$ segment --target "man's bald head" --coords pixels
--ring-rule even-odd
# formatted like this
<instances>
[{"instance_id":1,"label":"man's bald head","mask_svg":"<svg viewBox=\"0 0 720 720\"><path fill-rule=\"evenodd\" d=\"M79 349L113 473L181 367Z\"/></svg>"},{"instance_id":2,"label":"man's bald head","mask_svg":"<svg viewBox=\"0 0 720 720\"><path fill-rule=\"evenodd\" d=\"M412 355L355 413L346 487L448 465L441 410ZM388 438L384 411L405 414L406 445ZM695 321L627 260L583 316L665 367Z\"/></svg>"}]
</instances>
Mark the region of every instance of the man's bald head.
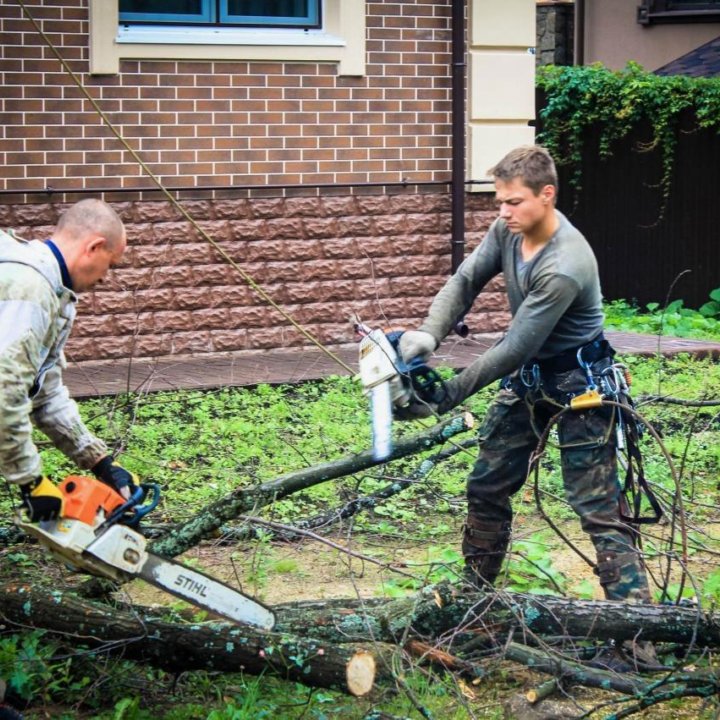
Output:
<instances>
[{"instance_id":1,"label":"man's bald head","mask_svg":"<svg viewBox=\"0 0 720 720\"><path fill-rule=\"evenodd\" d=\"M64 212L57 225L52 239L61 252L65 261L75 290L79 292L89 289L106 275L109 268L120 260L126 248L126 233L123 223L113 208L103 201L95 199L85 199L73 205Z\"/></svg>"},{"instance_id":2,"label":"man's bald head","mask_svg":"<svg viewBox=\"0 0 720 720\"><path fill-rule=\"evenodd\" d=\"M55 233L73 240L79 240L90 234L96 234L104 237L110 247L114 248L125 239L125 230L121 220L113 208L103 201L95 199L85 199L74 204L63 213L57 225Z\"/></svg>"}]
</instances>

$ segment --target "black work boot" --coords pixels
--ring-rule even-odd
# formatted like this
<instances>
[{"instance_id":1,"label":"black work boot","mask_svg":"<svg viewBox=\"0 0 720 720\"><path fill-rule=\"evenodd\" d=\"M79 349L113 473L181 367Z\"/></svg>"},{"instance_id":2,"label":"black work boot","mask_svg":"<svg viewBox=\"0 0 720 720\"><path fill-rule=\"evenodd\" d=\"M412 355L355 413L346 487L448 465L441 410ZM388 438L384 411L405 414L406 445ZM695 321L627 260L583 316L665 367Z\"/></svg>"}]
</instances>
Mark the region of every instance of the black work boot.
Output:
<instances>
[{"instance_id":1,"label":"black work boot","mask_svg":"<svg viewBox=\"0 0 720 720\"><path fill-rule=\"evenodd\" d=\"M635 669L620 647L616 646L615 641L611 640L608 646L601 648L593 658L586 663L591 667L621 674L632 673Z\"/></svg>"},{"instance_id":2,"label":"black work boot","mask_svg":"<svg viewBox=\"0 0 720 720\"><path fill-rule=\"evenodd\" d=\"M597 556L597 566L595 571L607 599L638 603L651 603L651 597L643 560L640 554L634 550L622 553L607 551L598 551ZM627 640L612 648L612 652L607 652L599 659L610 665L609 669L621 672L635 672L647 670L666 670L659 662L652 642L640 640ZM602 667L600 663L595 667Z\"/></svg>"},{"instance_id":3,"label":"black work boot","mask_svg":"<svg viewBox=\"0 0 720 720\"><path fill-rule=\"evenodd\" d=\"M464 529L462 551L465 558L464 580L474 588L485 590L492 587L501 569L510 539L510 524L505 522L495 522L484 520L472 515L468 515Z\"/></svg>"},{"instance_id":4,"label":"black work boot","mask_svg":"<svg viewBox=\"0 0 720 720\"><path fill-rule=\"evenodd\" d=\"M654 645L651 641L633 640L625 640L622 645L622 649L625 656L633 666L633 669L639 672L657 670L659 671L668 669L659 661Z\"/></svg>"},{"instance_id":5,"label":"black work boot","mask_svg":"<svg viewBox=\"0 0 720 720\"><path fill-rule=\"evenodd\" d=\"M0 701L0 720L23 720L23 715L19 712L5 703Z\"/></svg>"},{"instance_id":6,"label":"black work boot","mask_svg":"<svg viewBox=\"0 0 720 720\"><path fill-rule=\"evenodd\" d=\"M653 671L667 671L668 668L659 663L653 642L647 641L627 640L618 646L612 640L610 646L601 649L593 659L587 663L592 667L612 671L623 674Z\"/></svg>"}]
</instances>

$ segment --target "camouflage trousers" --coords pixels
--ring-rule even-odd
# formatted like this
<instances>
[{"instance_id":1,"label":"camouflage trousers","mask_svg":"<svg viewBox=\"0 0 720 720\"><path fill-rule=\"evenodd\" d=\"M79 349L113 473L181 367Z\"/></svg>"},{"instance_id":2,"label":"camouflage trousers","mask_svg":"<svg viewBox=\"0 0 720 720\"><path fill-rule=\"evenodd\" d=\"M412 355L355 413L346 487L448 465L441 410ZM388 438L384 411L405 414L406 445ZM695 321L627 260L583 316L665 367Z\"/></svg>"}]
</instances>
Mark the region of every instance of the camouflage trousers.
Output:
<instances>
[{"instance_id":1,"label":"camouflage trousers","mask_svg":"<svg viewBox=\"0 0 720 720\"><path fill-rule=\"evenodd\" d=\"M539 436L560 407L549 402L548 397L564 406L572 396L584 392L588 381L580 369L541 378L539 387L527 389L514 382L511 389L500 389L479 430L479 455L467 483L468 516L463 538L466 571L490 585L499 572L509 541L512 518L511 497L520 490L526 481L530 456L538 443ZM634 530L619 519L619 501L621 490L617 474L615 435L612 431L612 410L606 407L581 411L567 411L560 418L557 428L561 452L561 466L566 498L579 517L583 530L591 537L597 556L596 573L608 599L650 602L650 595L642 558L635 549Z\"/></svg>"}]
</instances>

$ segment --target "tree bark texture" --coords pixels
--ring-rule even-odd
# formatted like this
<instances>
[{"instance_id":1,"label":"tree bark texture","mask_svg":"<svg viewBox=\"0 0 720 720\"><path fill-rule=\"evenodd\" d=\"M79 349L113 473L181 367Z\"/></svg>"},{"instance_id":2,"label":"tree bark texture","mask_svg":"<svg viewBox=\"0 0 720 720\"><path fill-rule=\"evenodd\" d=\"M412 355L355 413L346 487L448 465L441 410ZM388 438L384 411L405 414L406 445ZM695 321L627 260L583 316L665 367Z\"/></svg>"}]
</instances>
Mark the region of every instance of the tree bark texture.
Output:
<instances>
[{"instance_id":1,"label":"tree bark texture","mask_svg":"<svg viewBox=\"0 0 720 720\"><path fill-rule=\"evenodd\" d=\"M573 683L616 691L637 697L654 695L658 688L651 680L588 667L553 650L508 641L511 633L521 638L527 632L534 638L563 636L570 640L632 637L638 639L691 643L704 647L720 645L720 614L702 615L690 608L572 600L514 594L456 594L449 585L430 588L416 596L397 600L329 600L275 606L278 621L273 632L264 632L245 626L223 622L173 622L159 618L149 608L119 608L78 598L73 593L16 583L0 584L0 621L9 626L41 628L104 652L112 652L171 671L210 670L256 674L267 672L311 686L336 688L359 697L371 691L376 682L391 682L393 662L401 648L410 656L471 676L483 676L482 668L455 654L453 642L458 639L461 652L477 638L507 659ZM676 672L663 678L663 691L682 695L718 685L713 671Z\"/></svg>"},{"instance_id":2,"label":"tree bark texture","mask_svg":"<svg viewBox=\"0 0 720 720\"><path fill-rule=\"evenodd\" d=\"M283 678L314 686L338 689L359 696L369 692L378 678L386 678L394 648L370 643L350 643L340 646L309 638L257 631L249 627L225 623L174 623L81 599L70 593L11 582L0 586L0 617L5 624L44 629L73 639L75 644L85 644L103 651L121 652L126 657L171 671L210 670L256 674L271 672Z\"/></svg>"},{"instance_id":3,"label":"tree bark texture","mask_svg":"<svg viewBox=\"0 0 720 720\"><path fill-rule=\"evenodd\" d=\"M460 632L487 629L488 633L506 634L511 628L522 626L534 635L619 641L631 639L665 642L694 643L700 646L720 646L720 613L706 614L695 608L665 605L631 604L618 601L592 601L511 593L458 592L452 585L438 585L422 591L419 595L390 601L368 603L362 606L317 603L277 606L278 630L291 633L311 625L314 635L332 642L355 640L371 637L382 642L396 643L406 634L409 627L413 636L420 638L438 638L449 632Z\"/></svg>"}]
</instances>

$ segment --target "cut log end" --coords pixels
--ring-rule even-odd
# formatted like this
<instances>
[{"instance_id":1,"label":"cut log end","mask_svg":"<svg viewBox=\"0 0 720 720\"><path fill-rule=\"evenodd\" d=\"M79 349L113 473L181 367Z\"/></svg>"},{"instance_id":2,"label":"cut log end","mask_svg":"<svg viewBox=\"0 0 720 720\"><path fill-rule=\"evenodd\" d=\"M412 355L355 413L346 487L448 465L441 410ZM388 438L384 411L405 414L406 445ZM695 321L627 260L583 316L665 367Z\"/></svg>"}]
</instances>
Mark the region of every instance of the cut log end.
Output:
<instances>
[{"instance_id":1,"label":"cut log end","mask_svg":"<svg viewBox=\"0 0 720 720\"><path fill-rule=\"evenodd\" d=\"M373 688L376 672L376 663L373 655L366 651L358 651L351 657L346 666L346 672L347 686L350 693L355 696L360 697L366 695Z\"/></svg>"}]
</instances>

